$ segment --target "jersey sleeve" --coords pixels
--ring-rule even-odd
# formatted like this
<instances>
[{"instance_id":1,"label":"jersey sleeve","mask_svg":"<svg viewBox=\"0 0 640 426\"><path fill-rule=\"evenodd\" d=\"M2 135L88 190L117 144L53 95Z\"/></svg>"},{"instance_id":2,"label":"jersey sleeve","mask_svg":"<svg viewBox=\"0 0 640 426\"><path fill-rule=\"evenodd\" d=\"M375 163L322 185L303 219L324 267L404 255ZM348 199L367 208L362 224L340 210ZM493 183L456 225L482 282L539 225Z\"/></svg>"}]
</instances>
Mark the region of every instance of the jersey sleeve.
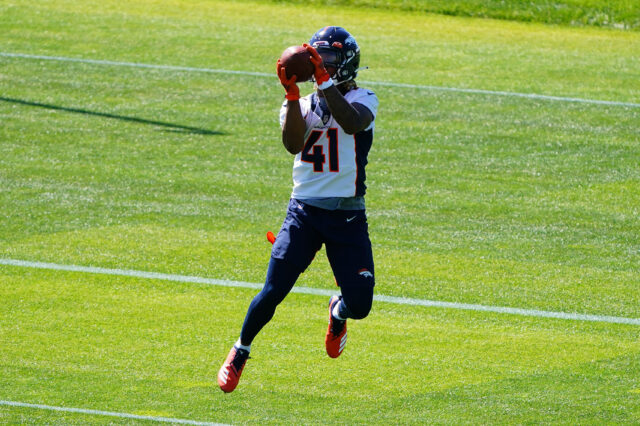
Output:
<instances>
[{"instance_id":1,"label":"jersey sleeve","mask_svg":"<svg viewBox=\"0 0 640 426\"><path fill-rule=\"evenodd\" d=\"M375 120L375 116L376 118L379 102L379 101L375 93L369 90L363 89L359 89L353 98L348 101L351 103L357 103L362 105L366 107L370 110Z\"/></svg>"},{"instance_id":2,"label":"jersey sleeve","mask_svg":"<svg viewBox=\"0 0 640 426\"><path fill-rule=\"evenodd\" d=\"M281 107L280 111L279 120L281 128L283 127L286 113L287 104L287 100L285 99Z\"/></svg>"},{"instance_id":3,"label":"jersey sleeve","mask_svg":"<svg viewBox=\"0 0 640 426\"><path fill-rule=\"evenodd\" d=\"M322 119L310 109L310 101L306 97L300 99L300 106L302 115L305 121L306 126L305 139L306 137L314 127L321 126L322 124ZM283 127L286 114L287 106L287 100L285 100L282 105L280 111L280 124L281 128Z\"/></svg>"}]
</instances>

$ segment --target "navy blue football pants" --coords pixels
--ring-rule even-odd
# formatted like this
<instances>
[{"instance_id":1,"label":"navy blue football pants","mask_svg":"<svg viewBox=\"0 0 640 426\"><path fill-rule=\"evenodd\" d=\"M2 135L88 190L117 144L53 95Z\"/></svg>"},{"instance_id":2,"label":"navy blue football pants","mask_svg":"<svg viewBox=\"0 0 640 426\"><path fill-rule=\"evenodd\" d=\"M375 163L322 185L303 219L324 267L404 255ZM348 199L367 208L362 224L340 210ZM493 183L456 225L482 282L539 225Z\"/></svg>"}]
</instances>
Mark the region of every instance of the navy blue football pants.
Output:
<instances>
[{"instance_id":1,"label":"navy blue football pants","mask_svg":"<svg viewBox=\"0 0 640 426\"><path fill-rule=\"evenodd\" d=\"M291 199L284 222L273 246L265 283L261 292L251 301L241 332L241 343L248 346L262 328L271 320L277 307L291 290L300 274L305 271L323 244L335 278L343 297L342 309L339 314L345 318L361 319L367 316L372 306L374 282L374 266L365 210L327 210L311 206L295 199Z\"/></svg>"}]
</instances>

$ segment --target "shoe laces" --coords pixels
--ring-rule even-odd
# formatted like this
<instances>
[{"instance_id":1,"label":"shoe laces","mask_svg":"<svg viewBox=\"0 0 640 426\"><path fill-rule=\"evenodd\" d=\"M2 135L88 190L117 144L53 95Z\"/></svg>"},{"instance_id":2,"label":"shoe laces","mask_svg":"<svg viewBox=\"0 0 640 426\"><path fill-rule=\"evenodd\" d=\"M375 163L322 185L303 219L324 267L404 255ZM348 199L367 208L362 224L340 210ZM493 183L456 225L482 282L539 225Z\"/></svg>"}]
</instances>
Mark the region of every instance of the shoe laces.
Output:
<instances>
[{"instance_id":1,"label":"shoe laces","mask_svg":"<svg viewBox=\"0 0 640 426\"><path fill-rule=\"evenodd\" d=\"M247 360L248 359L250 359L249 354L249 352L243 349L237 349L233 359L230 364L237 370L235 371L240 371L243 367Z\"/></svg>"}]
</instances>

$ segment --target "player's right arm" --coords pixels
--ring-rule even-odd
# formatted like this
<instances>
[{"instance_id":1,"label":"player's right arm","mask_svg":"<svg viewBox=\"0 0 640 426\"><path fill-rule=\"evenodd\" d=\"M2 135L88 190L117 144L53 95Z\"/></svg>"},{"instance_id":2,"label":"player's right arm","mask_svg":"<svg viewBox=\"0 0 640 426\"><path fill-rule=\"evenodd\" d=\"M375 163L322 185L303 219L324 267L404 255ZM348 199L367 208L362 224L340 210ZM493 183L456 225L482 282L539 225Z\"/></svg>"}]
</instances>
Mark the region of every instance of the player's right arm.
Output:
<instances>
[{"instance_id":1,"label":"player's right arm","mask_svg":"<svg viewBox=\"0 0 640 426\"><path fill-rule=\"evenodd\" d=\"M282 142L287 151L295 155L302 151L304 144L304 139L306 128L306 124L301 112L299 100L300 96L299 89L296 84L296 75L287 80L285 68L280 64L280 60L277 61L277 72L281 83L285 89L287 102L286 107L286 111L282 127Z\"/></svg>"},{"instance_id":2,"label":"player's right arm","mask_svg":"<svg viewBox=\"0 0 640 426\"><path fill-rule=\"evenodd\" d=\"M282 141L284 146L291 154L295 155L302 151L304 144L304 138L306 129L306 125L300 109L299 101L297 100L293 101L287 100L286 112L282 129Z\"/></svg>"}]
</instances>

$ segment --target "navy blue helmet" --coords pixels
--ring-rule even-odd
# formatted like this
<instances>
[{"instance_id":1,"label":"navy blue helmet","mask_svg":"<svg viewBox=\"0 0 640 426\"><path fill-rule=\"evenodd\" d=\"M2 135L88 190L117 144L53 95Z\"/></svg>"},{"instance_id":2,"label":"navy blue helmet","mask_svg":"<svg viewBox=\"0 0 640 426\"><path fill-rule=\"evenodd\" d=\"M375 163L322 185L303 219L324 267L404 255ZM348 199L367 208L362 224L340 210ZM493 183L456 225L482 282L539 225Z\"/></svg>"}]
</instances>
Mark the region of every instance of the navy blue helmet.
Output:
<instances>
[{"instance_id":1,"label":"navy blue helmet","mask_svg":"<svg viewBox=\"0 0 640 426\"><path fill-rule=\"evenodd\" d=\"M317 31L310 39L309 44L315 48L323 59L325 66L334 67L336 71L332 78L336 80L338 84L356 78L359 67L360 59L360 49L354 37L342 27L328 26Z\"/></svg>"}]
</instances>

